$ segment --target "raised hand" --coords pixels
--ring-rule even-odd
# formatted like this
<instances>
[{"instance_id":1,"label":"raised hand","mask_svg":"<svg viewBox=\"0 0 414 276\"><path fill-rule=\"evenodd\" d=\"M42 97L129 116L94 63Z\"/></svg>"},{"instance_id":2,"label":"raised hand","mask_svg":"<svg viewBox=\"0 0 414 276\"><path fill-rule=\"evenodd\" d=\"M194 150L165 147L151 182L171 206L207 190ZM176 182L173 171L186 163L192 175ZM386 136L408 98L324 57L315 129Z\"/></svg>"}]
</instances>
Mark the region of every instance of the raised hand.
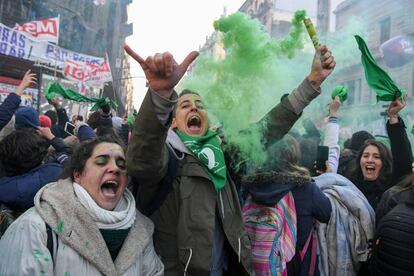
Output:
<instances>
[{"instance_id":1,"label":"raised hand","mask_svg":"<svg viewBox=\"0 0 414 276\"><path fill-rule=\"evenodd\" d=\"M16 90L16 94L20 96L23 95L24 89L25 89L31 85L29 84L36 84L37 79L36 78L36 74L31 72L30 68L25 74L22 80Z\"/></svg>"},{"instance_id":2,"label":"raised hand","mask_svg":"<svg viewBox=\"0 0 414 276\"><path fill-rule=\"evenodd\" d=\"M37 127L39 128L35 131L41 136L44 137L49 140L51 140L55 137L52 133L50 128L44 127Z\"/></svg>"},{"instance_id":3,"label":"raised hand","mask_svg":"<svg viewBox=\"0 0 414 276\"><path fill-rule=\"evenodd\" d=\"M54 109L58 109L61 108L61 105L59 101L55 95L55 98L49 100L48 98L48 103L53 106L56 108Z\"/></svg>"},{"instance_id":4,"label":"raised hand","mask_svg":"<svg viewBox=\"0 0 414 276\"><path fill-rule=\"evenodd\" d=\"M398 113L406 106L407 94L402 102L399 96L392 102L390 104L387 111L389 119L390 124L393 124L398 122Z\"/></svg>"},{"instance_id":5,"label":"raised hand","mask_svg":"<svg viewBox=\"0 0 414 276\"><path fill-rule=\"evenodd\" d=\"M323 46L318 47L315 54L312 65L310 74L308 75L308 79L314 88L319 88L322 83L331 73L334 69L336 65L335 59L332 55L331 51L329 49L326 45L321 45Z\"/></svg>"},{"instance_id":6,"label":"raised hand","mask_svg":"<svg viewBox=\"0 0 414 276\"><path fill-rule=\"evenodd\" d=\"M339 109L341 103L339 98L340 97L336 96L335 97L332 101L329 106L329 116L333 117L337 117L337 112Z\"/></svg>"},{"instance_id":7,"label":"raised hand","mask_svg":"<svg viewBox=\"0 0 414 276\"><path fill-rule=\"evenodd\" d=\"M197 57L199 53L196 51L189 53L182 63L178 64L173 57L171 53L167 52L161 53L163 54L158 53L153 56L150 56L145 60L131 49L127 44L123 47L127 53L139 63L143 70L150 86L155 92L161 96L166 97L170 96L175 86L181 79L187 70L189 66Z\"/></svg>"}]
</instances>

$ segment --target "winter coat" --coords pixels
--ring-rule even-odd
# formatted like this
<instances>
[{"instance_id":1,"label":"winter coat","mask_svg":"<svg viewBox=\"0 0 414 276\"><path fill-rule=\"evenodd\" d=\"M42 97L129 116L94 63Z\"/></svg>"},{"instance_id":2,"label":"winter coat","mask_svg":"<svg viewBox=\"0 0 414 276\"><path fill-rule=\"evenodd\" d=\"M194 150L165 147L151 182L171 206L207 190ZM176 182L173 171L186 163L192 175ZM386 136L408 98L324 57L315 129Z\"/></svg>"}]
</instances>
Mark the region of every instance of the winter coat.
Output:
<instances>
[{"instance_id":1,"label":"winter coat","mask_svg":"<svg viewBox=\"0 0 414 276\"><path fill-rule=\"evenodd\" d=\"M375 215L374 211L362 193L347 179L340 175L332 173L326 173L314 178L316 184L329 199L332 207L332 212L328 225L322 224L318 224L317 228L319 249L320 253L320 269L321 275L356 275L360 266L360 262L365 262L368 257L368 241L374 237L375 223Z\"/></svg>"},{"instance_id":2,"label":"winter coat","mask_svg":"<svg viewBox=\"0 0 414 276\"><path fill-rule=\"evenodd\" d=\"M0 178L0 203L4 203L10 208L14 210L24 211L33 206L34 206L34 197L39 190L45 185L58 180L63 171L62 165L55 163L47 163L33 169L25 174L16 176L9 177L5 176Z\"/></svg>"},{"instance_id":3,"label":"winter coat","mask_svg":"<svg viewBox=\"0 0 414 276\"><path fill-rule=\"evenodd\" d=\"M297 220L297 241L296 243L297 251L301 252L313 228L315 219L321 223L328 223L331 216L331 204L329 200L310 178L291 175L277 173L271 177L271 183L262 183L260 184L252 182L250 187L246 187L247 191L252 197L255 202L268 206L275 206L288 192L292 192L295 204ZM305 257L298 267L293 267L299 265L292 261L287 264L288 271L288 275L309 275L311 259L311 254L312 250L317 250L310 245L305 253Z\"/></svg>"},{"instance_id":4,"label":"winter coat","mask_svg":"<svg viewBox=\"0 0 414 276\"><path fill-rule=\"evenodd\" d=\"M10 93L6 98L4 101L0 106L0 131L5 127L12 118L16 111L19 107L21 101L21 97L18 95L14 93Z\"/></svg>"},{"instance_id":5,"label":"winter coat","mask_svg":"<svg viewBox=\"0 0 414 276\"><path fill-rule=\"evenodd\" d=\"M51 146L55 149L55 153L46 156L43 164L32 169L26 173L14 176L6 176L0 177L0 203L4 204L15 211L21 212L26 210L34 205L34 197L39 190L46 184L57 181L63 173L63 166L72 152L72 148L65 144L65 143L60 137L54 137L50 142Z\"/></svg>"},{"instance_id":6,"label":"winter coat","mask_svg":"<svg viewBox=\"0 0 414 276\"><path fill-rule=\"evenodd\" d=\"M96 223L76 197L71 179L65 179L45 186L35 197L35 207L28 210L10 226L0 241L0 275L135 275L163 275L163 266L155 252L152 244L153 224L150 220L138 212L136 214L136 219L127 236L114 263L109 251ZM47 247L47 235L45 223L49 225L53 231L53 242L54 248L51 253Z\"/></svg>"},{"instance_id":7,"label":"winter coat","mask_svg":"<svg viewBox=\"0 0 414 276\"><path fill-rule=\"evenodd\" d=\"M412 185L408 186L402 186L398 184L385 191L381 198L376 211L376 221L377 225L384 216L396 206L401 203L407 203L414 204L414 188Z\"/></svg>"},{"instance_id":8,"label":"winter coat","mask_svg":"<svg viewBox=\"0 0 414 276\"><path fill-rule=\"evenodd\" d=\"M209 177L204 170L202 164L191 154L173 131L168 132L168 121L174 102L165 105L164 113L159 111L161 105L154 100L159 96L149 90L142 104L134 126L133 135L128 145L127 160L128 174L137 179L139 183L137 195L137 202L140 209L148 204L160 188L162 178L166 175L168 160L168 150L164 143L171 147L180 159L179 164L179 175L174 179L171 190L162 204L151 217L155 225L154 239L157 252L161 255L165 268L166 275L181 275L185 272L189 275L209 275L212 266L213 250L220 253L223 247L218 249L214 247L216 238L224 235L225 240L225 250L228 256L228 269L240 276L244 273L252 273L251 262L251 249L249 239L243 225L241 209L235 185L228 170L227 182L224 187L217 193ZM264 137L269 141L282 137L292 126L299 117L304 107L321 92L312 88L306 79L295 91L288 96L267 115L268 130Z\"/></svg>"}]
</instances>

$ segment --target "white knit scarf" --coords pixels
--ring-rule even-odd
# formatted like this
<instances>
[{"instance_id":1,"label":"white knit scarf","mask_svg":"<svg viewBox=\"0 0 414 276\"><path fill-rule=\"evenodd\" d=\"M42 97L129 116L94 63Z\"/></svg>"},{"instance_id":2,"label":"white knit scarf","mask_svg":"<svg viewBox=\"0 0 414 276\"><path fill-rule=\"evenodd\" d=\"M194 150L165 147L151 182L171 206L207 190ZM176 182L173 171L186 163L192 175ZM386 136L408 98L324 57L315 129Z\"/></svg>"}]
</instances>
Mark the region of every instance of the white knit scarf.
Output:
<instances>
[{"instance_id":1,"label":"white knit scarf","mask_svg":"<svg viewBox=\"0 0 414 276\"><path fill-rule=\"evenodd\" d=\"M80 185L74 182L73 185L75 193L77 197L81 203L89 212L89 213L97 224L99 229L128 229L134 224L136 216L135 200L131 192L127 188L125 191L121 199L113 211L106 210L98 206L98 205L92 198L86 190Z\"/></svg>"}]
</instances>

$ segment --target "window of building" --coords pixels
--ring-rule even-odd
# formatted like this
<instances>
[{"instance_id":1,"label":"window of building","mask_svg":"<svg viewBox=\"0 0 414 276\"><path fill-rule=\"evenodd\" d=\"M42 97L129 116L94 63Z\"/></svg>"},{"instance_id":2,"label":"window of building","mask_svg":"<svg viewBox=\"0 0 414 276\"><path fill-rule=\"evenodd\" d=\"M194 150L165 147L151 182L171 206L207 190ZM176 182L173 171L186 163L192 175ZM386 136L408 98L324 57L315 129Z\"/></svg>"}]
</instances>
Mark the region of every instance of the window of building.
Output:
<instances>
[{"instance_id":1,"label":"window of building","mask_svg":"<svg viewBox=\"0 0 414 276\"><path fill-rule=\"evenodd\" d=\"M390 17L389 17L381 21L380 22L380 42L381 44L386 41L390 39L391 31L391 26Z\"/></svg>"},{"instance_id":2,"label":"window of building","mask_svg":"<svg viewBox=\"0 0 414 276\"><path fill-rule=\"evenodd\" d=\"M355 81L353 80L349 81L348 81L343 85L348 88L348 92L347 105L350 106L354 104L355 102Z\"/></svg>"}]
</instances>

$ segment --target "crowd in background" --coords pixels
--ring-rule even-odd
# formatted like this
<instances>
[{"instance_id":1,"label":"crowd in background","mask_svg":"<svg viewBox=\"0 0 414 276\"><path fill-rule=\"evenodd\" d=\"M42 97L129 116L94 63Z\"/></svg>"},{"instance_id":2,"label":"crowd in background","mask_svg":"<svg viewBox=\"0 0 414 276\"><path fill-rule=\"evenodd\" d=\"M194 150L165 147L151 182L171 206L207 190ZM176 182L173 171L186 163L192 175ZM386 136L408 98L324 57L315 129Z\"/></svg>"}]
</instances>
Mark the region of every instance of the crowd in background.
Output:
<instances>
[{"instance_id":1,"label":"crowd in background","mask_svg":"<svg viewBox=\"0 0 414 276\"><path fill-rule=\"evenodd\" d=\"M34 108L20 106L23 90L36 81L34 73L27 72L15 92L10 94L0 106L0 275L175 275L413 275L414 271L414 239L410 231L414 233L414 193L413 156L405 124L399 113L406 106L406 99L397 98L388 105L386 129L391 146L378 141L368 131L358 131L340 148L340 98L335 96L329 104L329 114L322 132L310 120L305 123L305 133L301 135L292 128L306 106L321 93L320 85L336 66L328 47L322 46L316 51L321 57L313 61L311 72L299 86L281 100L265 117L264 140L268 162L259 167L245 159L236 146L227 145L224 137L219 138L210 128L203 100L196 91L186 90L179 95L173 89L197 55L191 52L182 64L177 64L170 53L158 54L145 60L126 46L127 51L142 67L149 82L149 90L133 122L128 122L128 116L116 117L107 105L85 117L72 113L71 120L57 98L48 101L54 108L40 115ZM321 159L317 151L325 146L327 159ZM69 131L68 123L75 127Z\"/></svg>"}]
</instances>

